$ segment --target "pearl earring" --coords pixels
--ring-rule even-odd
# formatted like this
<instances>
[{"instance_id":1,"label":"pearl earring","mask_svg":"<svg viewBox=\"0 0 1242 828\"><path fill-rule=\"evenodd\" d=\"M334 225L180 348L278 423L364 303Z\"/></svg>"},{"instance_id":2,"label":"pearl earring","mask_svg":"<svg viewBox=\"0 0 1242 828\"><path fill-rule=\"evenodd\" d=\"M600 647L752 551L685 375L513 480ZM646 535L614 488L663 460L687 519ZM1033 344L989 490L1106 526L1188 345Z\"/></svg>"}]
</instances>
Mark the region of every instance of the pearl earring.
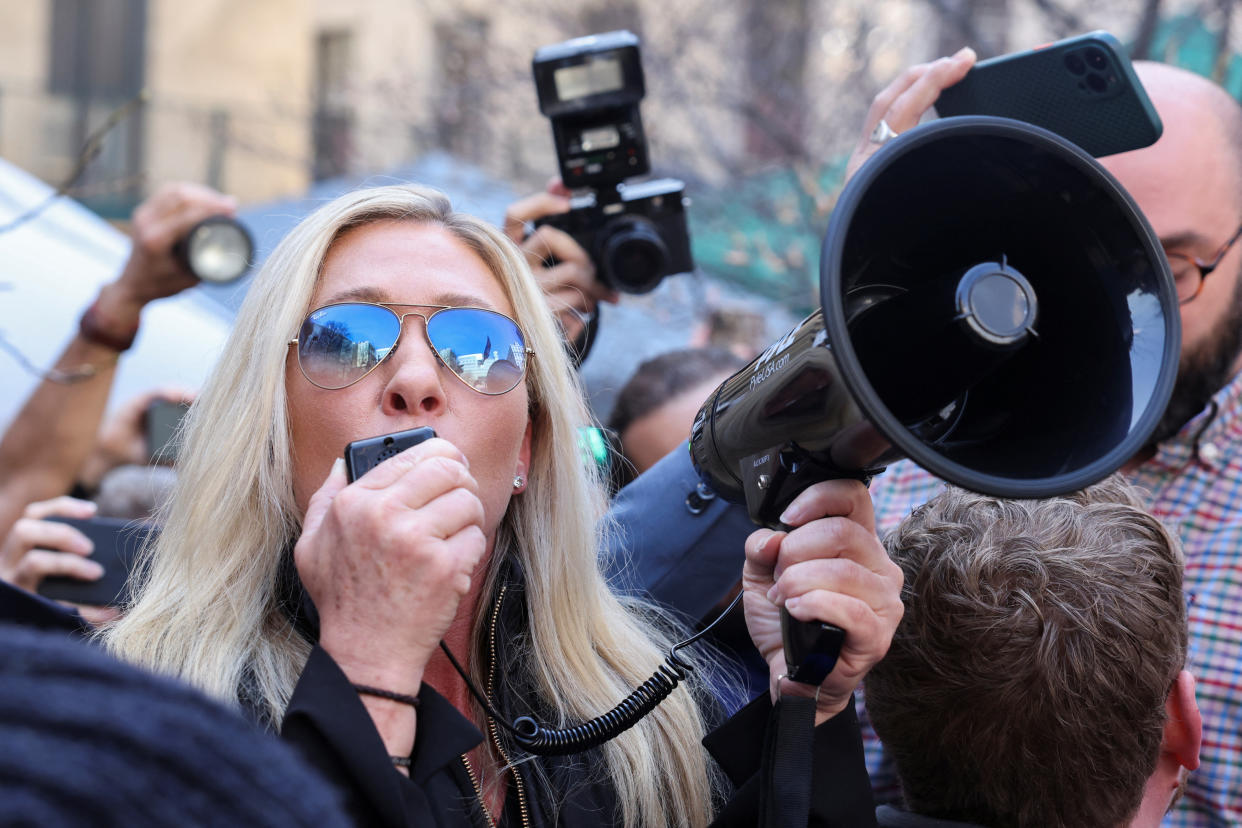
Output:
<instances>
[{"instance_id":1,"label":"pearl earring","mask_svg":"<svg viewBox=\"0 0 1242 828\"><path fill-rule=\"evenodd\" d=\"M518 490L522 489L526 485L526 481L525 477L519 474L514 477L513 481L513 485L514 489Z\"/></svg>"}]
</instances>

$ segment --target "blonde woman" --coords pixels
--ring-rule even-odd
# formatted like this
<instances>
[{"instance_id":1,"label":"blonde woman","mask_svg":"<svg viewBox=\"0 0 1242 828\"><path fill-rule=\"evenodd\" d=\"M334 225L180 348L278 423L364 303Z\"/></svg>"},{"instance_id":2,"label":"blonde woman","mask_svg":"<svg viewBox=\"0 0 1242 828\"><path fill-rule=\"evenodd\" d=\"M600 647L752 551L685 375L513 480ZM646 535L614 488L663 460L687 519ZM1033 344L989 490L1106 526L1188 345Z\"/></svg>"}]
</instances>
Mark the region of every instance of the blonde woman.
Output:
<instances>
[{"instance_id":1,"label":"blonde woman","mask_svg":"<svg viewBox=\"0 0 1242 828\"><path fill-rule=\"evenodd\" d=\"M442 639L506 718L527 714L550 726L573 725L609 709L658 668L671 641L653 609L618 599L599 575L597 526L605 505L602 487L580 461L575 429L589 419L549 311L518 249L492 226L453 211L443 195L413 186L354 192L320 209L281 243L255 281L219 363L192 410L175 493L124 618L102 632L108 647L127 660L179 677L250 713L294 743L340 788L360 825L706 825L717 817L729 788L700 744L706 730L694 686L679 688L637 726L598 749L570 757L530 758L474 701L438 645ZM798 618L836 621L851 632L838 667L818 691L818 750L843 767L862 769L850 694L862 676L885 651L900 614L900 577L875 540L865 488L840 480L808 490L786 516L792 533L755 532L747 544L746 605L753 637L778 677L783 671L777 618L782 601ZM348 441L429 425L438 434L348 483L340 458ZM764 733L766 696L717 732L735 786L754 772ZM832 776L818 787L816 808L843 825L870 822L865 778ZM728 803L720 819L754 824L754 783ZM816 693L785 681L783 692Z\"/></svg>"}]
</instances>

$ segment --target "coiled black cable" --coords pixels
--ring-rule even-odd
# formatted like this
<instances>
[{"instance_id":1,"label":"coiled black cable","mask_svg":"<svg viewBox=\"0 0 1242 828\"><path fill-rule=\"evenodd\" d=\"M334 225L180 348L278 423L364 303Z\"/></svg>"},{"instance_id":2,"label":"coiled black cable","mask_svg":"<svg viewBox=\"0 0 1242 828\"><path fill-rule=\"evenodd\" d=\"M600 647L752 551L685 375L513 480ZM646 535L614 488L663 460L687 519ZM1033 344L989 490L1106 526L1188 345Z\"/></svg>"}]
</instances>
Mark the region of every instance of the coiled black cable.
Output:
<instances>
[{"instance_id":1,"label":"coiled black cable","mask_svg":"<svg viewBox=\"0 0 1242 828\"><path fill-rule=\"evenodd\" d=\"M563 729L545 728L529 716L521 716L511 724L506 722L474 684L442 640L440 646L475 698L493 720L510 733L521 747L531 753L544 756L564 755L585 751L609 741L636 724L664 700L693 670L692 665L677 655L678 650L696 643L735 608L743 593L739 593L727 608L705 628L690 638L671 647L664 662L653 675L611 710L580 725Z\"/></svg>"},{"instance_id":2,"label":"coiled black cable","mask_svg":"<svg viewBox=\"0 0 1242 828\"><path fill-rule=\"evenodd\" d=\"M610 711L575 727L560 729L545 728L527 715L514 720L512 732L519 744L527 751L541 755L561 755L580 752L605 743L636 724L670 694L689 673L692 668L671 649L665 661L656 673Z\"/></svg>"}]
</instances>

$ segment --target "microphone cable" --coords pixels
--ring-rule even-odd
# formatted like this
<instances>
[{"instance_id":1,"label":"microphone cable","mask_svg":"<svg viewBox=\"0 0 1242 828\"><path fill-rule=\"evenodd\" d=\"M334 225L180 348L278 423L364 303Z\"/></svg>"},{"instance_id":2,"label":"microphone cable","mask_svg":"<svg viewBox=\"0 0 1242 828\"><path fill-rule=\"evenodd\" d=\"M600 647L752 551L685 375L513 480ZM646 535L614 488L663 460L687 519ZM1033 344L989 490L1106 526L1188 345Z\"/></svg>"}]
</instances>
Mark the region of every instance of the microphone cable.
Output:
<instances>
[{"instance_id":1,"label":"microphone cable","mask_svg":"<svg viewBox=\"0 0 1242 828\"><path fill-rule=\"evenodd\" d=\"M609 741L636 724L664 700L693 669L691 664L678 655L678 651L697 642L729 614L743 597L743 589L716 619L695 635L671 647L664 661L653 675L612 709L580 725L559 729L545 727L529 716L521 716L509 724L474 683L443 641L439 645L465 683L471 694L493 720L507 731L524 750L536 755L551 756L579 753Z\"/></svg>"}]
</instances>

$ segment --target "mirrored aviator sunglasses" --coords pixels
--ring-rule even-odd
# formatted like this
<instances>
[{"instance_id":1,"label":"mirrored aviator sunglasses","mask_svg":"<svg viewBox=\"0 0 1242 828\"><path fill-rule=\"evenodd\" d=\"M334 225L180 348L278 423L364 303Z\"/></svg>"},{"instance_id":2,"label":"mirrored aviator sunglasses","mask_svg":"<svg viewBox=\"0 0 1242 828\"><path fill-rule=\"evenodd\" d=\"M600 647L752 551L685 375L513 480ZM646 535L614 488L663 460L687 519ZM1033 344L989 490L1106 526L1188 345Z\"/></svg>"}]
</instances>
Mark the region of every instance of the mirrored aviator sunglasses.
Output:
<instances>
[{"instance_id":1,"label":"mirrored aviator sunglasses","mask_svg":"<svg viewBox=\"0 0 1242 828\"><path fill-rule=\"evenodd\" d=\"M360 381L396 350L406 317L419 316L424 322L425 340L442 363L470 388L485 395L501 395L515 388L524 376L528 358L532 355L516 322L502 314L481 308L394 304L346 303L325 306L311 312L302 324L296 343L299 366L307 381L326 390L339 390ZM397 312L405 308L420 308L424 311Z\"/></svg>"}]
</instances>

